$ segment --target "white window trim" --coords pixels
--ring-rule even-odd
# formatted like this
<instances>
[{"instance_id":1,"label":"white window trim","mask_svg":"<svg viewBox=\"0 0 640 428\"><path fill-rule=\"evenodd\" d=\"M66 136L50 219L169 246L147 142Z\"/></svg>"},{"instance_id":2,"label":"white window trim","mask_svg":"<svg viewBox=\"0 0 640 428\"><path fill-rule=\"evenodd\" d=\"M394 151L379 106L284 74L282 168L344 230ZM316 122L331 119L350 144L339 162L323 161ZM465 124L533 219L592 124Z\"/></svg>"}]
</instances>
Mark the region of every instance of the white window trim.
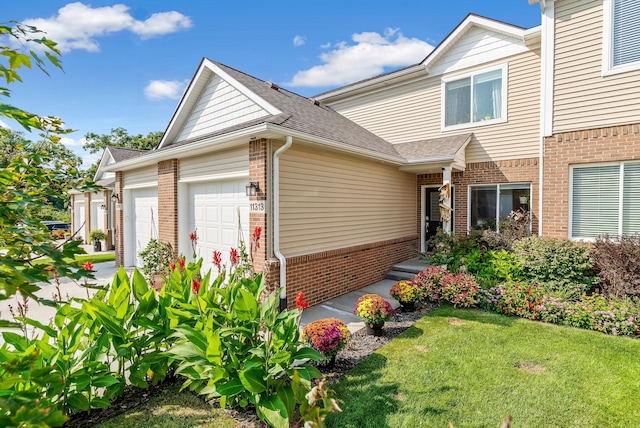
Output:
<instances>
[{"instance_id":1,"label":"white window trim","mask_svg":"<svg viewBox=\"0 0 640 428\"><path fill-rule=\"evenodd\" d=\"M505 63L497 66L485 68L468 73L445 77L441 78L441 131L447 131L492 125L507 122L508 80L508 64ZM496 70L502 70L502 86L501 90L502 94L501 117L493 120L473 122L462 124L447 126L445 124L445 118L446 114L445 109L446 84L448 83L467 78L471 78L476 75L490 72ZM471 97L474 97L472 92Z\"/></svg>"},{"instance_id":2,"label":"white window trim","mask_svg":"<svg viewBox=\"0 0 640 428\"><path fill-rule=\"evenodd\" d=\"M640 61L629 63L613 67L613 10L614 4L613 0L603 0L603 19L602 70L602 76L608 76L640 69Z\"/></svg>"},{"instance_id":3,"label":"white window trim","mask_svg":"<svg viewBox=\"0 0 640 428\"><path fill-rule=\"evenodd\" d=\"M572 228L573 210L573 175L574 169L589 168L608 166L620 166L619 175L618 222L618 235L622 235L623 229L624 191L625 187L624 178L624 169L626 164L631 163L639 163L636 161L621 161L617 162L593 163L577 165L570 165L569 174L569 187L568 210L568 239L572 241L595 242L595 238L585 237L574 237Z\"/></svg>"},{"instance_id":4,"label":"white window trim","mask_svg":"<svg viewBox=\"0 0 640 428\"><path fill-rule=\"evenodd\" d=\"M529 187L529 212L530 220L532 220L533 212L531 208L532 194L532 182L503 182L501 183L477 183L472 185L468 185L467 198L467 233L470 233L471 229L471 188L477 187L496 186L497 190L496 201L496 211L495 216L497 228L499 231L499 213L500 207L499 203L500 199L500 186L505 185L520 185ZM530 228L532 224L530 221Z\"/></svg>"}]
</instances>

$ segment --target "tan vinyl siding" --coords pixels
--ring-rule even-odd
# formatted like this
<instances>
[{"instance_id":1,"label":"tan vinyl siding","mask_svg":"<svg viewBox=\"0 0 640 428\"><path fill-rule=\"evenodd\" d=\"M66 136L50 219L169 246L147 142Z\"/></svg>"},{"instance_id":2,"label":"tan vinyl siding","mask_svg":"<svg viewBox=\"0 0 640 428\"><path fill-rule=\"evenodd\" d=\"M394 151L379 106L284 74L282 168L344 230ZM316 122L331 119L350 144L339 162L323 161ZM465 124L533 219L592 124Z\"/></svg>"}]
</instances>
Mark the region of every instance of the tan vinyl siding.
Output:
<instances>
[{"instance_id":1,"label":"tan vinyl siding","mask_svg":"<svg viewBox=\"0 0 640 428\"><path fill-rule=\"evenodd\" d=\"M294 146L282 154L280 169L281 197L280 225L281 229L281 251L288 257L414 235L416 219L416 178L414 174L402 173L392 166L345 157L335 154Z\"/></svg>"},{"instance_id":2,"label":"tan vinyl siding","mask_svg":"<svg viewBox=\"0 0 640 428\"><path fill-rule=\"evenodd\" d=\"M249 121L267 115L265 111L253 101L215 74L210 80L187 119L176 141L180 141L193 138L222 129Z\"/></svg>"},{"instance_id":3,"label":"tan vinyl siding","mask_svg":"<svg viewBox=\"0 0 640 428\"><path fill-rule=\"evenodd\" d=\"M603 13L602 0L557 1L556 6L555 51L554 120L553 133L584 129L589 129L640 121L640 70L602 76L602 59Z\"/></svg>"},{"instance_id":4,"label":"tan vinyl siding","mask_svg":"<svg viewBox=\"0 0 640 428\"><path fill-rule=\"evenodd\" d=\"M157 166L153 166L130 171L126 171L123 173L124 179L124 188L132 188L152 186L157 186Z\"/></svg>"},{"instance_id":5,"label":"tan vinyl siding","mask_svg":"<svg viewBox=\"0 0 640 428\"><path fill-rule=\"evenodd\" d=\"M448 77L503 64L508 64L508 79L507 122L484 126L480 125L449 131L442 131L441 76L420 79L403 85L374 92L332 105L337 111L380 136L395 144L470 132L474 133L474 138L466 149L467 163L538 157L539 151L540 53L536 50L523 53L491 63L487 63L446 75Z\"/></svg>"},{"instance_id":6,"label":"tan vinyl siding","mask_svg":"<svg viewBox=\"0 0 640 428\"><path fill-rule=\"evenodd\" d=\"M227 175L236 175L244 173L248 175L249 165L249 156L247 147L243 147L221 152L217 152L209 155L188 158L179 161L179 180L190 181L194 181L200 178L205 179L213 179Z\"/></svg>"}]
</instances>

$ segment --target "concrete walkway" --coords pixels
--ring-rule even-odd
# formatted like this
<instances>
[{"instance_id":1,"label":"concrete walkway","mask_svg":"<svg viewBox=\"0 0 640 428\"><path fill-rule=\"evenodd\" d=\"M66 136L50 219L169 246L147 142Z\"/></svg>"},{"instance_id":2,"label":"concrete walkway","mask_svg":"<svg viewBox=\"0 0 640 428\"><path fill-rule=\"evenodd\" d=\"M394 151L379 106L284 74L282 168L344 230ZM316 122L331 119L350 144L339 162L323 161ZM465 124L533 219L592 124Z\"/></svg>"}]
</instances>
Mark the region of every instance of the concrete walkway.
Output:
<instances>
[{"instance_id":1,"label":"concrete walkway","mask_svg":"<svg viewBox=\"0 0 640 428\"><path fill-rule=\"evenodd\" d=\"M353 312L357 300L364 294L377 294L389 301L396 310L401 304L396 300L391 298L389 294L390 289L397 280L393 280L385 279L355 291L343 295L331 300L304 310L301 319L301 327L309 323L319 319L331 317L341 319L347 326L352 333L362 329L366 326ZM406 271L420 271L427 266L416 259L412 259L393 266Z\"/></svg>"}]
</instances>

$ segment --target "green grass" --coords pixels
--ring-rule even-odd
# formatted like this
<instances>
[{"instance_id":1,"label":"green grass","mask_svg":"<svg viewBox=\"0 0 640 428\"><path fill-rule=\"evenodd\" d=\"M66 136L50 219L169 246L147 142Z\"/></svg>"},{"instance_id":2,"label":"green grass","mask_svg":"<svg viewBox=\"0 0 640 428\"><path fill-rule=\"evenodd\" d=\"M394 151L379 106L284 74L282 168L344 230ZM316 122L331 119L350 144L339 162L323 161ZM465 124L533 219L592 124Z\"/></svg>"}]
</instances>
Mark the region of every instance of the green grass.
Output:
<instances>
[{"instance_id":1,"label":"green grass","mask_svg":"<svg viewBox=\"0 0 640 428\"><path fill-rule=\"evenodd\" d=\"M115 255L114 251L109 253L98 253L77 255L75 258L78 262L83 263L87 261L94 263L98 263L111 261L115 261ZM38 264L46 264L51 263L51 258L41 258L43 259L38 259L33 263Z\"/></svg>"},{"instance_id":2,"label":"green grass","mask_svg":"<svg viewBox=\"0 0 640 428\"><path fill-rule=\"evenodd\" d=\"M142 427L149 428L155 427L162 428L188 428L193 427L216 428L237 428L241 426L221 410L208 405L204 400L187 391L179 392L179 385L153 398L147 403L131 410L115 418L95 426L101 428L138 428Z\"/></svg>"},{"instance_id":3,"label":"green grass","mask_svg":"<svg viewBox=\"0 0 640 428\"><path fill-rule=\"evenodd\" d=\"M442 307L428 315L387 345L365 360L340 380L334 387L340 398L343 412L329 415L327 427L447 427L450 421L455 428L470 427L497 427L507 414L513 415L513 427L640 427L640 339L607 336L600 333L534 322L476 310L457 310L450 307Z\"/></svg>"}]
</instances>

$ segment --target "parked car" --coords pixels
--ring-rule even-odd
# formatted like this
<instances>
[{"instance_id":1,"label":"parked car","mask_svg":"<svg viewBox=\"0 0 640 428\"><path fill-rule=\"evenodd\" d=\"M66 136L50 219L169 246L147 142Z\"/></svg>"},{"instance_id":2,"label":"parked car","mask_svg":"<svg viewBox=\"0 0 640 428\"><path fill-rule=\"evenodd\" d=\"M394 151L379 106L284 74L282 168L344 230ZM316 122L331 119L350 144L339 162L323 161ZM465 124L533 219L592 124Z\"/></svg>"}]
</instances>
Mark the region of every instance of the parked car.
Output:
<instances>
[{"instance_id":1,"label":"parked car","mask_svg":"<svg viewBox=\"0 0 640 428\"><path fill-rule=\"evenodd\" d=\"M71 224L69 223L58 221L43 221L43 222L47 227L50 231L59 230L70 230L71 228Z\"/></svg>"}]
</instances>

